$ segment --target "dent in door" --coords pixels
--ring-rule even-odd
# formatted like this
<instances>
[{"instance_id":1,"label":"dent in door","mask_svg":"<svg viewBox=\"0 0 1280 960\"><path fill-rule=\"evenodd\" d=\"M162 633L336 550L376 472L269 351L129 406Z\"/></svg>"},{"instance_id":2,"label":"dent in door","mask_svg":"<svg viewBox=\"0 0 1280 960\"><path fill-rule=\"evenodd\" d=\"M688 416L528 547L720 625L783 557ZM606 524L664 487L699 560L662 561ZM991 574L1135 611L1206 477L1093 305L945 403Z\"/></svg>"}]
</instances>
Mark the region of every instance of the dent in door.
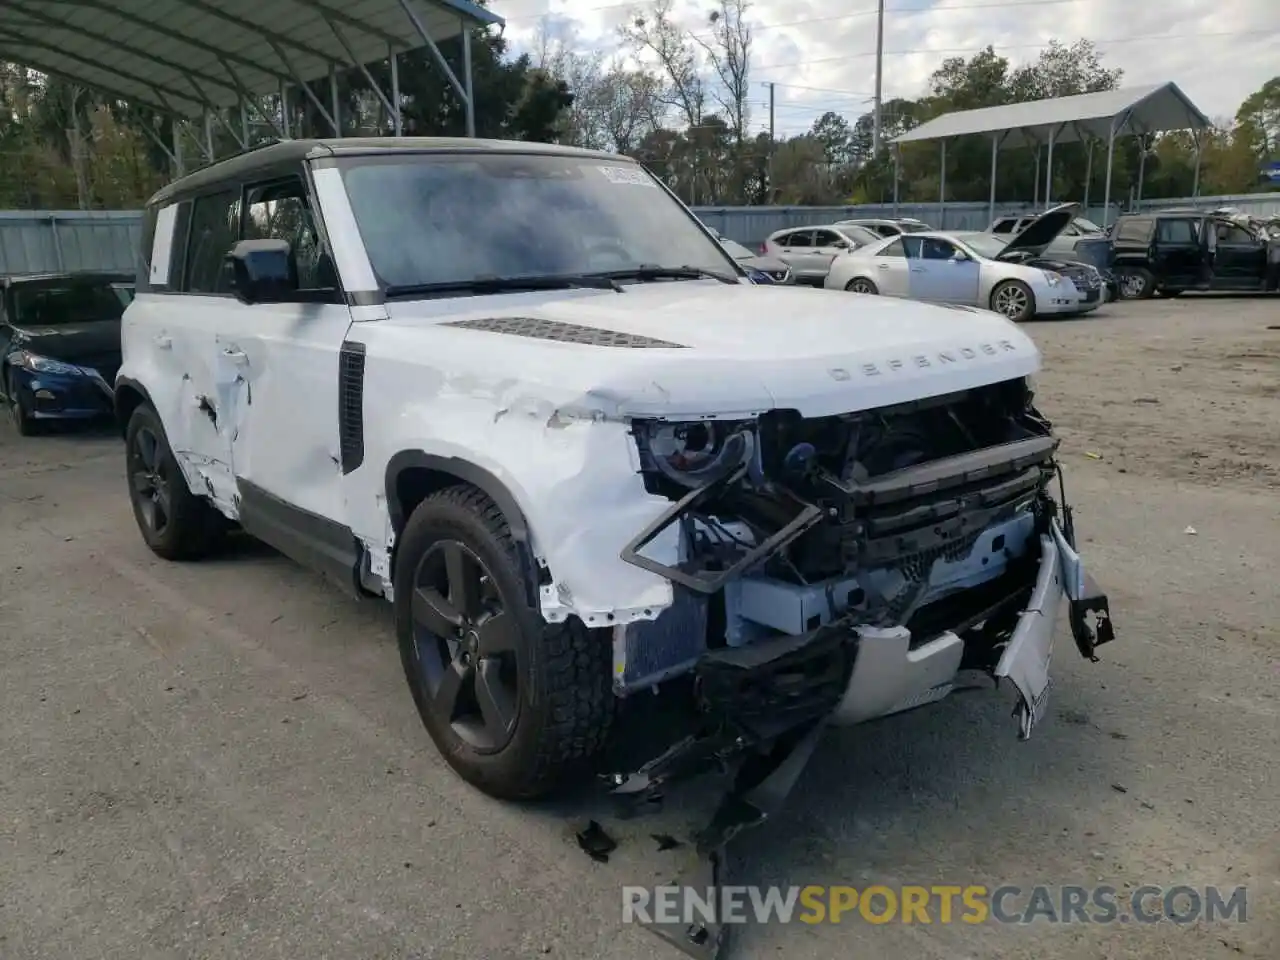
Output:
<instances>
[{"instance_id":1,"label":"dent in door","mask_svg":"<svg viewBox=\"0 0 1280 960\"><path fill-rule=\"evenodd\" d=\"M215 428L218 434L221 448L227 452L228 480L233 472L245 473L247 466L248 445L239 443L241 432L245 429L248 409L252 402L252 391L249 355L238 343L218 338L214 382L216 395L213 399L216 411ZM231 469L233 463L236 471Z\"/></svg>"}]
</instances>

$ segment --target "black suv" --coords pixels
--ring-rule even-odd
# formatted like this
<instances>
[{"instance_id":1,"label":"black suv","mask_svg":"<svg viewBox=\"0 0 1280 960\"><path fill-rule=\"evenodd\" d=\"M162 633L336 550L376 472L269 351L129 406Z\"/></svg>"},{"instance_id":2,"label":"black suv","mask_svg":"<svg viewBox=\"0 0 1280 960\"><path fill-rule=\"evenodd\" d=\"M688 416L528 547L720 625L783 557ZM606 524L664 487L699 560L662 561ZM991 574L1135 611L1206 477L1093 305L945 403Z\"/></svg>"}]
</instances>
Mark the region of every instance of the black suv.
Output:
<instances>
[{"instance_id":1,"label":"black suv","mask_svg":"<svg viewBox=\"0 0 1280 960\"><path fill-rule=\"evenodd\" d=\"M1226 215L1190 209L1171 209L1159 211L1122 215L1112 228L1113 268L1119 279L1121 295L1128 299L1146 299L1157 293L1173 297L1187 290L1214 291L1270 291L1280 286L1280 243Z\"/></svg>"}]
</instances>

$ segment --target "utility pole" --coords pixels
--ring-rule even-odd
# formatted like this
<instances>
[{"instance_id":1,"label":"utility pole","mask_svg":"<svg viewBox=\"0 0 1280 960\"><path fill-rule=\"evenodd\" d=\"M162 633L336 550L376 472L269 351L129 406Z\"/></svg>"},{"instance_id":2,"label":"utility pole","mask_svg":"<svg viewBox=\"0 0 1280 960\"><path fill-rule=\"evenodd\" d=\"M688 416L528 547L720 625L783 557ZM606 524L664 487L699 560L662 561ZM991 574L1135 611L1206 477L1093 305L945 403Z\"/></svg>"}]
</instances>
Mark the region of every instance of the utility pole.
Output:
<instances>
[{"instance_id":1,"label":"utility pole","mask_svg":"<svg viewBox=\"0 0 1280 960\"><path fill-rule=\"evenodd\" d=\"M882 98L883 52L885 0L878 0L876 45L873 145L873 158L878 157L881 148L882 132Z\"/></svg>"},{"instance_id":2,"label":"utility pole","mask_svg":"<svg viewBox=\"0 0 1280 960\"><path fill-rule=\"evenodd\" d=\"M764 82L769 90L769 151L767 167L767 199L771 204L773 197L774 178L773 171L773 166L775 147L775 82Z\"/></svg>"}]
</instances>

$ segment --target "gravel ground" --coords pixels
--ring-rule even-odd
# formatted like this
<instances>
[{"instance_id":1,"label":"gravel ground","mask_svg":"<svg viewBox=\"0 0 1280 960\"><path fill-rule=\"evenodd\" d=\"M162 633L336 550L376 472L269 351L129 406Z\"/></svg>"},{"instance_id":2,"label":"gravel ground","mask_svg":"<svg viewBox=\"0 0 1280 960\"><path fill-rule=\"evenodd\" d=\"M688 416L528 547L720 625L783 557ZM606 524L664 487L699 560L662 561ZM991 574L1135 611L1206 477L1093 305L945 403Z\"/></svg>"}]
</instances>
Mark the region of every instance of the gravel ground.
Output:
<instances>
[{"instance_id":1,"label":"gravel ground","mask_svg":"<svg viewBox=\"0 0 1280 960\"><path fill-rule=\"evenodd\" d=\"M125 498L120 444L110 435L58 435L21 441L3 426L0 440L0 958L278 958L675 957L644 931L619 926L622 883L660 883L683 864L681 851L657 853L650 832L683 830L709 812L710 793L691 788L655 820L619 822L591 796L525 808L490 801L461 784L437 757L410 704L383 606L348 602L284 559L251 545L203 565L161 564L142 547ZM826 739L780 821L743 839L737 881L795 884L1247 885L1248 923L1160 924L760 926L741 929L735 956L827 959L873 951L885 960L1091 960L1280 957L1280 796L1275 767L1280 720L1280 535L1280 329L1280 300L1187 298L1115 305L1086 320L1029 326L1047 356L1039 402L1058 426L1087 559L1110 594L1121 636L1090 665L1061 634L1051 717L1030 743L1015 743L1009 695L984 692ZM609 864L594 864L576 848L572 831L594 815L621 843Z\"/></svg>"}]
</instances>

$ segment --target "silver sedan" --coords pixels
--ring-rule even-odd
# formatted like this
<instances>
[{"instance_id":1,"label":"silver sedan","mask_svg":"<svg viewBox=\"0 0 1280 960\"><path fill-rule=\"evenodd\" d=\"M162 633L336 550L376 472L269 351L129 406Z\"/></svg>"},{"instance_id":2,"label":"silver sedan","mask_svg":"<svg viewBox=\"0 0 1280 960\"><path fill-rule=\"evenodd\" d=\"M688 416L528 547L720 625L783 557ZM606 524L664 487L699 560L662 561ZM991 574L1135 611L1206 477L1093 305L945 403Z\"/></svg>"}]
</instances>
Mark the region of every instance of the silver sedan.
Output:
<instances>
[{"instance_id":1,"label":"silver sedan","mask_svg":"<svg viewBox=\"0 0 1280 960\"><path fill-rule=\"evenodd\" d=\"M1018 323L1042 315L1080 314L1094 309L1102 303L1100 275L1091 266L1067 271L1080 276L999 259L1007 251L1004 240L976 235L967 237L933 230L889 238L836 259L824 283L827 288L945 303L962 304L993 310Z\"/></svg>"}]
</instances>

